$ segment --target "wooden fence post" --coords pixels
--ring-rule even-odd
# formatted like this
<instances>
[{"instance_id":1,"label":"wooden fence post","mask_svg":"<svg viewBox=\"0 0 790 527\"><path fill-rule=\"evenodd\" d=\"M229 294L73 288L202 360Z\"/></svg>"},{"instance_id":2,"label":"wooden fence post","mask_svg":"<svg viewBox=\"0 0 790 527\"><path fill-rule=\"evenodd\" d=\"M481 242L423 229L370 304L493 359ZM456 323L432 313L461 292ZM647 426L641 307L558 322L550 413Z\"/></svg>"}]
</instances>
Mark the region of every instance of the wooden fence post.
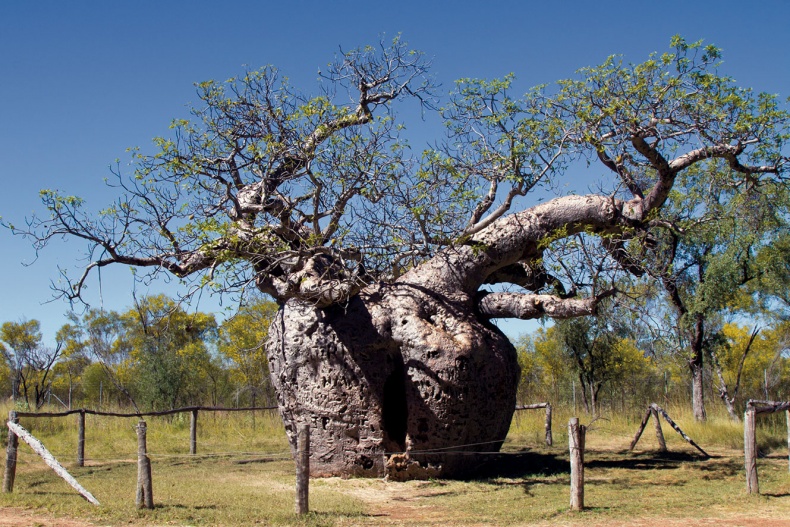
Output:
<instances>
[{"instance_id":1,"label":"wooden fence post","mask_svg":"<svg viewBox=\"0 0 790 527\"><path fill-rule=\"evenodd\" d=\"M673 421L663 408L652 402L650 406L652 410L653 410L664 417L665 421L688 443L694 447L707 458L712 457L706 452L681 430L679 426Z\"/></svg>"},{"instance_id":2,"label":"wooden fence post","mask_svg":"<svg viewBox=\"0 0 790 527\"><path fill-rule=\"evenodd\" d=\"M759 487L756 461L757 455L755 422L756 412L754 406L748 406L744 414L744 450L747 494L759 494Z\"/></svg>"},{"instance_id":3,"label":"wooden fence post","mask_svg":"<svg viewBox=\"0 0 790 527\"><path fill-rule=\"evenodd\" d=\"M297 514L301 515L309 513L309 475L310 437L310 429L308 424L300 424L298 428L297 441L296 470L296 497L295 510Z\"/></svg>"},{"instance_id":4,"label":"wooden fence post","mask_svg":"<svg viewBox=\"0 0 790 527\"><path fill-rule=\"evenodd\" d=\"M552 431L552 407L550 403L547 403L546 409L545 420L545 442L547 446L552 446L553 442Z\"/></svg>"},{"instance_id":5,"label":"wooden fence post","mask_svg":"<svg viewBox=\"0 0 790 527\"><path fill-rule=\"evenodd\" d=\"M82 468L84 465L85 428L85 412L83 408L78 414L78 433L77 466Z\"/></svg>"},{"instance_id":6,"label":"wooden fence post","mask_svg":"<svg viewBox=\"0 0 790 527\"><path fill-rule=\"evenodd\" d=\"M654 420L655 432L659 447L659 452L667 452L667 448L660 421L658 413L656 409L651 407L650 411L652 416Z\"/></svg>"},{"instance_id":7,"label":"wooden fence post","mask_svg":"<svg viewBox=\"0 0 790 527\"><path fill-rule=\"evenodd\" d=\"M584 454L586 430L584 426L579 424L579 419L574 417L569 420L568 431L571 471L570 474L571 483L570 498L570 504L571 510L579 511L584 509Z\"/></svg>"},{"instance_id":8,"label":"wooden fence post","mask_svg":"<svg viewBox=\"0 0 790 527\"><path fill-rule=\"evenodd\" d=\"M197 449L197 430L198 410L194 408L191 413L190 430L190 454L195 456Z\"/></svg>"},{"instance_id":9,"label":"wooden fence post","mask_svg":"<svg viewBox=\"0 0 790 527\"><path fill-rule=\"evenodd\" d=\"M642 419L640 426L637 431L630 445L629 450L633 451L641 436L646 426L648 421L653 413L653 409L649 407L648 408Z\"/></svg>"},{"instance_id":10,"label":"wooden fence post","mask_svg":"<svg viewBox=\"0 0 790 527\"><path fill-rule=\"evenodd\" d=\"M62 478L83 497L91 503L98 506L100 504L92 494L79 484L46 448L43 443L18 424L9 422L8 426L11 432L28 444L34 452L38 454L47 465L58 475Z\"/></svg>"},{"instance_id":11,"label":"wooden fence post","mask_svg":"<svg viewBox=\"0 0 790 527\"><path fill-rule=\"evenodd\" d=\"M788 469L790 472L790 410L789 408L786 412L787 432L787 436L788 456Z\"/></svg>"},{"instance_id":12,"label":"wooden fence post","mask_svg":"<svg viewBox=\"0 0 790 527\"><path fill-rule=\"evenodd\" d=\"M153 509L154 507L152 493L152 477L150 460L147 455L147 447L146 440L147 426L145 421L140 420L136 428L138 439L138 476L137 481L136 504L138 509L142 508Z\"/></svg>"},{"instance_id":13,"label":"wooden fence post","mask_svg":"<svg viewBox=\"0 0 790 527\"><path fill-rule=\"evenodd\" d=\"M9 428L6 455L6 463L3 484L3 493L12 493L15 479L18 444L19 440L17 435ZM8 421L16 424L19 422L16 411L12 410L9 413Z\"/></svg>"}]
</instances>

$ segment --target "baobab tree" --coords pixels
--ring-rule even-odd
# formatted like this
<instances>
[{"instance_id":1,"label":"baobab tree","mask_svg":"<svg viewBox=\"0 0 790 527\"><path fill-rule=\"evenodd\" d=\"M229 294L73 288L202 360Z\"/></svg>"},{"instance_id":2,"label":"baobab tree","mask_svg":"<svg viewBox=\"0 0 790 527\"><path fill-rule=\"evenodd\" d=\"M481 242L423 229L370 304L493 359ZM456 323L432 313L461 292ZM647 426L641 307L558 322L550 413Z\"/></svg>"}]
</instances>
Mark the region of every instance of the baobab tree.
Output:
<instances>
[{"instance_id":1,"label":"baobab tree","mask_svg":"<svg viewBox=\"0 0 790 527\"><path fill-rule=\"evenodd\" d=\"M399 101L417 100L427 112L438 106L426 58L399 41L340 54L322 76L319 95L310 98L293 89L271 66L222 83L210 81L196 85L201 103L191 111L195 119L174 121L172 137L156 139L156 154L136 153L133 173L114 172L121 197L97 216L86 213L82 200L51 191L41 193L49 216L28 220L28 228L14 230L31 237L38 249L57 236L88 242L90 263L61 293L77 300L92 271L113 264L132 265L149 280L164 272L181 278L190 292L203 287L236 294L254 286L280 304L266 346L272 381L291 445L299 423L311 424L312 474L378 475L403 469L409 475L459 475L474 462L465 452L496 451L504 440L514 409L519 374L515 348L492 322L500 318L574 317L594 314L597 302L615 293L617 273L642 271L641 262L650 258L652 231L674 227L659 214L679 173L701 163L721 166L731 182L777 180L782 172L787 115L772 97L755 95L714 72L720 50L674 38L673 51L633 66L615 57L551 88L535 88L519 99L510 95L512 80L460 80L441 110L447 124L447 137L418 159L411 156L395 111ZM523 209L528 191L548 190L577 165L600 180L596 194L560 196Z\"/></svg>"}]
</instances>

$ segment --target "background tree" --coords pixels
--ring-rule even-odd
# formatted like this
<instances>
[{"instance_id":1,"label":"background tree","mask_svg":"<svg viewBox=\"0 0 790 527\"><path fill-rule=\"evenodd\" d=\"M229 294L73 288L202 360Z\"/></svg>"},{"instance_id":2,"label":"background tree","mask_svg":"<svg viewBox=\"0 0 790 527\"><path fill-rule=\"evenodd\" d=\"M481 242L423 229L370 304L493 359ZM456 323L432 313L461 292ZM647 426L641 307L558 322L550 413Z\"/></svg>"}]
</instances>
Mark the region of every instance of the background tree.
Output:
<instances>
[{"instance_id":1,"label":"background tree","mask_svg":"<svg viewBox=\"0 0 790 527\"><path fill-rule=\"evenodd\" d=\"M157 154L137 154L133 175L116 174L121 197L96 217L86 212L82 200L47 190L41 194L50 216L31 219L23 231L41 249L52 237L76 237L88 243L90 262L81 276L61 291L67 298L76 299L92 270L112 264L133 265L147 272L146 279L167 271L194 287L240 292L253 285L281 305L265 346L280 408L291 442L299 423L312 423L313 474L384 474L387 452L405 451L426 470L455 475L475 464L473 456L448 456L445 449L497 449L506 436L518 386L517 350L489 320L496 318L572 317L592 314L600 300L613 294L612 273L577 272L574 262L585 262L585 246L607 254L607 269L640 272L639 262L650 256L655 230L671 228L660 214L680 174L699 165L728 165L728 183L775 181L784 168L787 115L773 96L756 96L716 73L720 50L674 38L672 51L633 66L615 57L551 88L539 87L518 98L510 95L511 80L461 80L443 108L449 137L420 161L408 157L393 103L410 95L427 104L434 90L427 78L428 62L400 42L345 52L323 72L319 95L310 98L295 91L270 67L222 83L208 82L197 85L201 105L193 110L194 120L173 122L173 137L156 139ZM561 196L511 214L520 195L550 188L572 163L594 161L606 171L596 194ZM485 284L511 284L511 291L490 291ZM568 251L576 251L577 259L561 265ZM563 240L580 237L584 244L563 244Z\"/></svg>"},{"instance_id":2,"label":"background tree","mask_svg":"<svg viewBox=\"0 0 790 527\"><path fill-rule=\"evenodd\" d=\"M44 404L50 391L52 382L51 371L62 350L62 342L58 341L55 348L49 348L43 345L39 322L35 320L18 322L5 322L0 329L0 339L6 344L0 348L7 363L11 366L12 396L15 402L20 398L24 399L25 405L29 407L32 394L34 407L38 409ZM60 332L58 337L63 336Z\"/></svg>"},{"instance_id":3,"label":"background tree","mask_svg":"<svg viewBox=\"0 0 790 527\"><path fill-rule=\"evenodd\" d=\"M269 380L269 369L264 347L268 334L268 329L279 307L271 301L260 299L243 305L234 316L224 321L219 327L217 349L232 364L232 376L235 384L249 393L251 406L255 406L261 397L265 405L274 404L274 393Z\"/></svg>"},{"instance_id":4,"label":"background tree","mask_svg":"<svg viewBox=\"0 0 790 527\"><path fill-rule=\"evenodd\" d=\"M12 371L10 366L7 361L5 353L0 353L0 396L9 399L12 397L12 388L13 384L12 377ZM5 347L0 341L0 348Z\"/></svg>"},{"instance_id":5,"label":"background tree","mask_svg":"<svg viewBox=\"0 0 790 527\"><path fill-rule=\"evenodd\" d=\"M746 360L750 354L758 360L751 360L749 366L754 363L758 363L767 368L766 353L766 347L763 342L756 343L760 329L757 325L750 331L731 324L723 327L721 333L721 342L709 351L717 378L719 396L724 404L732 420L739 422L740 418L734 406L743 383ZM769 351L768 360L775 354ZM728 375L725 379L725 367Z\"/></svg>"},{"instance_id":6,"label":"background tree","mask_svg":"<svg viewBox=\"0 0 790 527\"><path fill-rule=\"evenodd\" d=\"M600 322L606 321L605 317L589 317L559 321L553 329L562 350L567 355L577 374L580 384L582 398L586 411L594 416L598 416L598 396L603 385L613 377L617 370L616 366L618 359L615 352L619 339L617 334Z\"/></svg>"},{"instance_id":7,"label":"background tree","mask_svg":"<svg viewBox=\"0 0 790 527\"><path fill-rule=\"evenodd\" d=\"M753 292L759 297L762 310L774 313L775 317L781 320L790 320L790 236L788 232L788 226L785 222L783 227L771 241L761 247L757 257L756 267L758 279L754 283Z\"/></svg>"},{"instance_id":8,"label":"background tree","mask_svg":"<svg viewBox=\"0 0 790 527\"><path fill-rule=\"evenodd\" d=\"M91 363L85 368L83 387L86 397L100 407L109 402L124 406L130 403L136 407L134 395L130 391L134 383L132 369L131 348L125 336L126 327L119 313L111 311L88 309L78 322L80 344L91 359Z\"/></svg>"},{"instance_id":9,"label":"background tree","mask_svg":"<svg viewBox=\"0 0 790 527\"><path fill-rule=\"evenodd\" d=\"M703 386L704 358L711 353L716 342L721 339L721 320L725 313L737 309L739 300L753 289L761 272L757 265L758 254L780 236L785 227L784 219L790 206L783 183L740 181L732 179L729 166L712 165L704 170L690 170L679 177L664 215L673 227L658 234L662 237L663 265L655 265L651 272L660 278L674 314L672 326L676 329L677 350L685 356L692 379L692 406L696 420L704 420L706 415Z\"/></svg>"},{"instance_id":10,"label":"background tree","mask_svg":"<svg viewBox=\"0 0 790 527\"><path fill-rule=\"evenodd\" d=\"M85 370L91 363L86 346L80 337L81 333L76 316L71 315L71 323L64 324L56 335L56 340L62 344L62 351L60 356L53 367L52 391L60 402L70 409L72 408L72 401L82 396L82 376Z\"/></svg>"},{"instance_id":11,"label":"background tree","mask_svg":"<svg viewBox=\"0 0 790 527\"><path fill-rule=\"evenodd\" d=\"M124 331L120 345L128 347L132 372L131 390L137 400L147 408L160 409L169 409L201 402L202 388L207 385L209 371L213 368L207 342L214 339L216 324L213 315L198 312L192 314L185 312L178 303L162 295L142 297L133 308L119 316Z\"/></svg>"}]
</instances>

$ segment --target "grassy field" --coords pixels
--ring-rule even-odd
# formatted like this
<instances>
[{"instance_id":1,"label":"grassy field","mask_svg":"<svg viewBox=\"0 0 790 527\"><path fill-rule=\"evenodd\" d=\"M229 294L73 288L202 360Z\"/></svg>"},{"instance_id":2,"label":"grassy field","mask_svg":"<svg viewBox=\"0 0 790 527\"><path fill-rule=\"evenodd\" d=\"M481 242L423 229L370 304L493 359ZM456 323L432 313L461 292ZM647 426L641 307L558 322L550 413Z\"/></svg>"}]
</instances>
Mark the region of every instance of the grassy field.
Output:
<instances>
[{"instance_id":1,"label":"grassy field","mask_svg":"<svg viewBox=\"0 0 790 527\"><path fill-rule=\"evenodd\" d=\"M761 419L757 442L765 457L758 460L761 496L746 496L742 452L742 427L715 415L704 425L695 424L679 411L669 411L685 431L714 457L706 461L667 426L663 426L670 454L656 454L656 439L650 424L634 453L626 451L638 424L638 416L596 420L587 435L585 512L568 512L569 472L565 426L570 414L555 410L554 447L543 446L543 414L539 411L517 413L502 454L489 459L476 479L465 481L434 480L400 483L367 479L312 479L309 515L300 519L293 514L294 469L278 416L260 412L255 417L239 414L215 415L200 413L197 456L189 456L189 419L148 418L148 443L152 458L155 510L138 511L134 505L136 474L134 420L87 416L86 467L76 467L76 418L22 419L21 424L32 431L103 505L97 508L88 504L59 479L26 445L20 445L18 470L14 493L0 495L0 526L13 525L339 525L660 525L701 524L767 526L790 525L790 488L784 415Z\"/></svg>"}]
</instances>

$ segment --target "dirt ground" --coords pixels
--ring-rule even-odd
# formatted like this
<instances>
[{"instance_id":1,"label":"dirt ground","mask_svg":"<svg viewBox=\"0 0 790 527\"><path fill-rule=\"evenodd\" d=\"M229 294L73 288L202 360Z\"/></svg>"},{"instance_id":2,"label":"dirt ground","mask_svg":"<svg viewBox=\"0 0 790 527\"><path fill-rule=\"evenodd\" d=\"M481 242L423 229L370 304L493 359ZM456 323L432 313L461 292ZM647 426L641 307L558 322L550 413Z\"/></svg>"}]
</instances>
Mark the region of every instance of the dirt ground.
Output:
<instances>
[{"instance_id":1,"label":"dirt ground","mask_svg":"<svg viewBox=\"0 0 790 527\"><path fill-rule=\"evenodd\" d=\"M388 486L383 489L358 489L352 493L368 503L371 507L371 514L367 523L374 523L378 525L428 525L443 526L447 525L447 512L434 506L426 507L423 500L430 494L413 492L413 488L408 487L402 486ZM576 521L572 523L552 521L530 524L535 527L559 527L567 525L583 525L587 527L703 527L707 526L724 527L790 527L790 519L761 518L758 513L753 516L703 519L661 518L630 519L622 522L607 520L602 522ZM35 511L12 507L0 507L0 527L97 527L98 524L76 519L60 518L45 515ZM468 527L483 527L471 525Z\"/></svg>"},{"instance_id":2,"label":"dirt ground","mask_svg":"<svg viewBox=\"0 0 790 527\"><path fill-rule=\"evenodd\" d=\"M91 527L95 524L88 523L80 520L74 520L63 518L55 518L43 515L37 512L13 507L0 507L0 527Z\"/></svg>"},{"instance_id":3,"label":"dirt ground","mask_svg":"<svg viewBox=\"0 0 790 527\"><path fill-rule=\"evenodd\" d=\"M434 504L426 505L426 499L433 493L442 493L441 489L426 490L418 481L392 485L382 481L380 485L371 486L367 485L349 489L349 482L345 481L344 490L369 504L374 525L417 525L449 527L448 517L453 517L452 513ZM557 521L530 523L530 527L559 527L563 526L606 527L703 527L707 526L726 527L790 527L790 518L782 519L760 517L760 513L756 512L754 516L735 516L728 518L712 518L708 519L692 518L635 518L624 521L610 520L592 521L588 518L577 518L570 522ZM490 524L471 525L464 523L470 527L490 527Z\"/></svg>"},{"instance_id":4,"label":"dirt ground","mask_svg":"<svg viewBox=\"0 0 790 527\"><path fill-rule=\"evenodd\" d=\"M384 526L396 525L448 527L452 524L452 518L457 516L453 512L429 499L435 494L443 492L441 488L436 488L419 481L393 483L382 480L375 482L368 480L341 480L337 478L322 479L322 484L332 487L337 486L339 490L355 497L366 503L369 513L362 524L356 519L338 522L339 527L350 527L358 525L375 525ZM707 527L790 527L790 518L767 517L758 510L749 515L735 515L724 518L691 518L665 517L631 518L627 520L595 519L587 517L557 518L550 521L527 524L536 527L582 526L587 527ZM104 524L88 522L84 520L54 517L38 511L14 507L0 507L0 527L96 527ZM477 525L464 522L467 527L491 527L488 523ZM128 524L141 525L138 520L130 520Z\"/></svg>"}]
</instances>

